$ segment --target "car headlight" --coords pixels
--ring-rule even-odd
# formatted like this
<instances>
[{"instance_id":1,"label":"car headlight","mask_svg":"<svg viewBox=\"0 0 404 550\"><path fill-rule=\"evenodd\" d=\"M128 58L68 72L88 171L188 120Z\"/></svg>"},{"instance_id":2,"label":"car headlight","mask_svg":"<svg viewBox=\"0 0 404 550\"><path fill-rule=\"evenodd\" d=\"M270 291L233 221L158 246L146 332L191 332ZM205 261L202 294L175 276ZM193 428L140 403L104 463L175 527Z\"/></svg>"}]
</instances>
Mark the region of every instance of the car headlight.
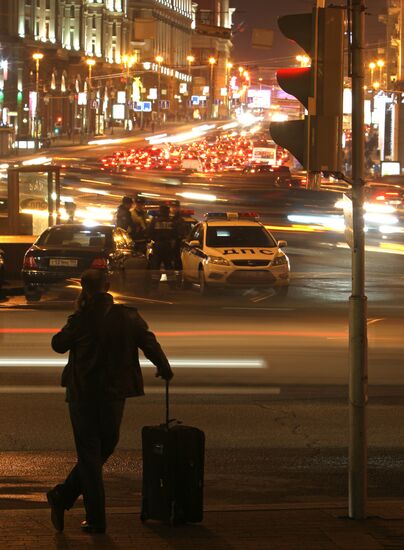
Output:
<instances>
[{"instance_id":1,"label":"car headlight","mask_svg":"<svg viewBox=\"0 0 404 550\"><path fill-rule=\"evenodd\" d=\"M288 263L287 257L284 255L276 257L271 263L271 266L276 266L283 265Z\"/></svg>"},{"instance_id":2,"label":"car headlight","mask_svg":"<svg viewBox=\"0 0 404 550\"><path fill-rule=\"evenodd\" d=\"M218 265L230 265L229 261L224 258L220 256L208 256L207 261L210 263Z\"/></svg>"}]
</instances>

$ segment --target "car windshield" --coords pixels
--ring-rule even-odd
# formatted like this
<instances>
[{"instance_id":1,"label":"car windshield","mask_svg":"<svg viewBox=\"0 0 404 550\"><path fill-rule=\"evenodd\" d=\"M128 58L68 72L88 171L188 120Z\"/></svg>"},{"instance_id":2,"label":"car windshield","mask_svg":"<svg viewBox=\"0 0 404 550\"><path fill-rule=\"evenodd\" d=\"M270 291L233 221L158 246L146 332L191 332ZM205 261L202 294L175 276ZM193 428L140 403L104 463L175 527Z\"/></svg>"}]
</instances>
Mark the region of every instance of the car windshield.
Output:
<instances>
[{"instance_id":1,"label":"car windshield","mask_svg":"<svg viewBox=\"0 0 404 550\"><path fill-rule=\"evenodd\" d=\"M276 243L272 236L261 226L257 225L258 226L207 226L206 246L214 248L229 247L275 247Z\"/></svg>"},{"instance_id":2,"label":"car windshield","mask_svg":"<svg viewBox=\"0 0 404 550\"><path fill-rule=\"evenodd\" d=\"M64 227L55 227L42 234L37 244L41 246L77 247L88 248L104 248L106 244L110 239L110 235L105 231L98 228L84 229Z\"/></svg>"}]
</instances>

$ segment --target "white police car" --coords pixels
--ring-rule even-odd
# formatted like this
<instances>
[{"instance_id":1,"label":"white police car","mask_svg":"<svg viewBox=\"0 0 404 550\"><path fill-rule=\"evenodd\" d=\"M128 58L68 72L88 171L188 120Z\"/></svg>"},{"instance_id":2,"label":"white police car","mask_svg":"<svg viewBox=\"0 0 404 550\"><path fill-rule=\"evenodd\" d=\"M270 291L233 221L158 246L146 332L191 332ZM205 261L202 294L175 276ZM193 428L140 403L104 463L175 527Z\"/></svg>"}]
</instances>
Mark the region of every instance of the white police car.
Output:
<instances>
[{"instance_id":1,"label":"white police car","mask_svg":"<svg viewBox=\"0 0 404 550\"><path fill-rule=\"evenodd\" d=\"M272 234L257 219L256 214L242 213L210 213L205 216L205 220L194 227L184 245L181 255L183 267L183 279L185 288L193 283L199 283L200 293L205 294L211 287L273 287L277 294L285 296L288 290L290 271L288 258L281 249L287 246L286 241L276 241Z\"/></svg>"}]
</instances>

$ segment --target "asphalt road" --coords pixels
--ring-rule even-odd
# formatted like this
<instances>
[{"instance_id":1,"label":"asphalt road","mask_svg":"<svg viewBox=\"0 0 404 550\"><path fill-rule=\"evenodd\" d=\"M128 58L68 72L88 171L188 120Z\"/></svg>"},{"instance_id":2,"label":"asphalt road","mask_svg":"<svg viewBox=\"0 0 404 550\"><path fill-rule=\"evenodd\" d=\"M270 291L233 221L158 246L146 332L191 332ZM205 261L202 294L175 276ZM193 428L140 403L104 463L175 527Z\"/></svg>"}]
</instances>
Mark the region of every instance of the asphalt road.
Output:
<instances>
[{"instance_id":1,"label":"asphalt road","mask_svg":"<svg viewBox=\"0 0 404 550\"><path fill-rule=\"evenodd\" d=\"M348 434L347 384L348 376L348 310L350 254L348 250L332 245L320 236L292 235L288 237L293 276L290 294L284 302L276 302L269 291L232 292L216 293L207 298L200 297L197 290L171 292L162 284L158 295L151 300L141 296L115 296L119 300L136 305L157 334L173 365L175 376L172 386L172 416L205 430L207 438L206 502L213 505L250 504L298 500L321 500L345 496ZM58 385L65 358L52 353L49 346L52 333L62 326L72 306L73 295L50 295L36 306L26 306L21 296L3 302L0 315L0 473L7 481L2 491L10 495L0 505L23 506L63 476L74 460L73 443L63 391ZM403 297L402 258L400 253L387 253L378 249L368 253L369 335L369 366L370 404L369 409L370 493L373 497L399 495L402 485L403 441ZM132 505L139 500L141 478L140 445L140 426L162 422L164 414L162 382L153 377L153 368L144 363L147 397L128 401L119 449L106 471L108 502L111 506Z\"/></svg>"},{"instance_id":2,"label":"asphalt road","mask_svg":"<svg viewBox=\"0 0 404 550\"><path fill-rule=\"evenodd\" d=\"M298 232L274 229L277 238L287 240L293 279L287 300L278 303L270 290L217 292L208 297L200 297L197 290L169 292L163 283L158 294L150 299L132 289L131 295L117 295L115 299L137 306L157 334L173 365L175 376L172 386L172 416L205 429L207 440L207 502L212 503L257 503L345 496L348 435L348 299L350 292L350 253L341 234L326 232ZM24 478L27 493L35 494L59 479L74 460L72 436L59 379L65 359L50 352L50 337L61 326L72 307L72 295L48 294L40 304L27 306L22 296L8 297L0 305L0 474L10 480L9 498L22 505L26 494L11 482ZM369 354L369 393L370 495L375 496L400 495L402 486L404 389L403 350L404 298L403 245L386 242L368 236L367 275ZM153 369L144 362L147 397L128 401L118 453L107 467L108 503L124 506L140 496L140 426L163 421L163 386L153 376ZM126 191L142 190L160 194L160 198L174 198L177 186L161 175L119 176L96 173L91 163L108 149L100 148L67 184L73 194L80 187L94 188L94 193L80 193L85 204L113 204ZM186 189L216 192L223 200L214 206L233 206L226 181L185 180ZM85 148L63 154L81 160ZM203 202L193 202L199 216L208 209ZM263 201L263 210L271 217L271 205Z\"/></svg>"}]
</instances>

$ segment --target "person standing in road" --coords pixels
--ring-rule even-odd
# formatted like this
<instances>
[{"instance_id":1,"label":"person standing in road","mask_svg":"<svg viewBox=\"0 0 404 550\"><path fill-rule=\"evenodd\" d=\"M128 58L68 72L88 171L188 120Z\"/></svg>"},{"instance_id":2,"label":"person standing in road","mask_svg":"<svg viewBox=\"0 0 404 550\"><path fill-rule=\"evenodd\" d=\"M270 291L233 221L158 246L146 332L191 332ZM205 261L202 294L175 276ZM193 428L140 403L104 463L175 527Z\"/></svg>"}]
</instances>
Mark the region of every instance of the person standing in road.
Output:
<instances>
[{"instance_id":1,"label":"person standing in road","mask_svg":"<svg viewBox=\"0 0 404 550\"><path fill-rule=\"evenodd\" d=\"M136 249L141 252L146 253L148 234L149 222L145 207L146 202L144 197L137 195L135 199L135 208L131 211L132 227L132 232L131 236L134 241Z\"/></svg>"},{"instance_id":2,"label":"person standing in road","mask_svg":"<svg viewBox=\"0 0 404 550\"><path fill-rule=\"evenodd\" d=\"M131 209L133 205L133 201L131 197L124 196L121 203L118 207L116 214L116 227L121 228L128 232L133 237L133 224L131 214Z\"/></svg>"},{"instance_id":3,"label":"person standing in road","mask_svg":"<svg viewBox=\"0 0 404 550\"><path fill-rule=\"evenodd\" d=\"M152 219L150 230L150 237L153 243L152 248L150 264L151 272L151 282L153 291L157 289L160 279L160 268L162 263L166 273L168 283L170 288L174 288L175 284L174 267L174 246L177 239L176 229L173 221L170 215L170 209L168 205L162 204L159 209L159 214Z\"/></svg>"},{"instance_id":4,"label":"person standing in road","mask_svg":"<svg viewBox=\"0 0 404 550\"><path fill-rule=\"evenodd\" d=\"M121 422L126 398L144 395L142 372L139 365L138 348L142 350L145 355L157 368L155 375L169 381L173 376L170 365L162 349L146 323L134 308L114 304L113 297L107 292L109 284L103 270L89 269L83 273L81 280L82 288L76 312L68 318L67 324L52 339L52 349L58 353L69 353L69 359L62 375L62 386L66 387L66 394L77 452L77 462L63 483L57 485L46 494L51 510L51 521L57 531L64 531L64 512L72 507L78 497L82 494L87 518L80 526L85 533L104 533L106 528L105 499L102 470L104 464L113 452L118 442Z\"/></svg>"},{"instance_id":5,"label":"person standing in road","mask_svg":"<svg viewBox=\"0 0 404 550\"><path fill-rule=\"evenodd\" d=\"M75 219L76 205L75 203L70 201L68 203L66 200L65 204L65 208L67 216L68 214L68 220L65 222L68 224L74 224L76 220Z\"/></svg>"},{"instance_id":6,"label":"person standing in road","mask_svg":"<svg viewBox=\"0 0 404 550\"><path fill-rule=\"evenodd\" d=\"M181 209L181 204L179 200L176 200L171 203L171 211L175 234L175 239L173 249L173 261L177 286L180 287L182 278L182 269L181 250L184 238L186 238L187 228Z\"/></svg>"}]
</instances>

